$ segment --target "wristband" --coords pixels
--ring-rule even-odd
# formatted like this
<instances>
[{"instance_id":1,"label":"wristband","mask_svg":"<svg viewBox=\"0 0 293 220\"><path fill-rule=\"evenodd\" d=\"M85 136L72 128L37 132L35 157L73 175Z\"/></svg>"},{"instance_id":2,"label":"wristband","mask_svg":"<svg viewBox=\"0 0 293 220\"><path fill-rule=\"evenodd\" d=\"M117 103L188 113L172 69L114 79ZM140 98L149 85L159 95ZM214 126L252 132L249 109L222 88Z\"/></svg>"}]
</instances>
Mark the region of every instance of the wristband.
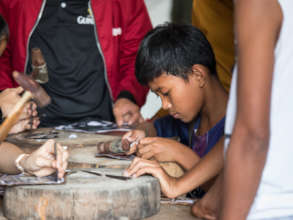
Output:
<instances>
[{"instance_id":1,"label":"wristband","mask_svg":"<svg viewBox=\"0 0 293 220\"><path fill-rule=\"evenodd\" d=\"M24 168L20 165L20 161L25 157L30 155L28 154L20 154L15 161L15 165L18 170L22 172L20 173L25 173L25 172Z\"/></svg>"}]
</instances>

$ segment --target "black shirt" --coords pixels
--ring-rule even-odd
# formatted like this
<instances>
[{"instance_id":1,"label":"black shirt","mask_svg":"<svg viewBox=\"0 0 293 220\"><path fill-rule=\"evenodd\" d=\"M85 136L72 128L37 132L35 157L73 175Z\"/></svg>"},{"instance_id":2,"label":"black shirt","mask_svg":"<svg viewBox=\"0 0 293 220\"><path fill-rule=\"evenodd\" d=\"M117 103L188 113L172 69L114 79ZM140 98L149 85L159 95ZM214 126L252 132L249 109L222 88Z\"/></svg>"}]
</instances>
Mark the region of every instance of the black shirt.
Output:
<instances>
[{"instance_id":1,"label":"black shirt","mask_svg":"<svg viewBox=\"0 0 293 220\"><path fill-rule=\"evenodd\" d=\"M71 123L86 118L109 120L107 121L113 121L112 102L109 91L106 84L105 78L103 58L98 48L94 22L88 4L88 0L68 0L64 1L56 0L47 0L42 16L36 28L33 32L29 45L30 51L34 47L40 47L47 64L49 75L49 82L42 85L52 99L52 103L44 109L40 109L41 117L41 125L48 126ZM29 57L28 68L28 72L31 72L31 57Z\"/></svg>"}]
</instances>

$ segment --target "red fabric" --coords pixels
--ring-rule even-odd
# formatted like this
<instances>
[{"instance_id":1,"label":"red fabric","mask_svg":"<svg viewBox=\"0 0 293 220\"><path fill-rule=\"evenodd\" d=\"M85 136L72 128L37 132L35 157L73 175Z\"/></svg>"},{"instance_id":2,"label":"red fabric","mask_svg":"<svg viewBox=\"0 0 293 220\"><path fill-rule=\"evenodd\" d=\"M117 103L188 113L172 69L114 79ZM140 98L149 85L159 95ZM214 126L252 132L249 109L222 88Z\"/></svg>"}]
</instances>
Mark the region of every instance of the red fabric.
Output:
<instances>
[{"instance_id":1,"label":"red fabric","mask_svg":"<svg viewBox=\"0 0 293 220\"><path fill-rule=\"evenodd\" d=\"M94 15L97 28L97 34L102 49L106 64L106 70L114 101L122 90L126 90L132 93L139 106L144 104L148 89L142 86L137 82L134 72L135 66L134 66L137 50L142 39L147 32L152 28L148 13L143 0L91 0L91 5ZM12 70L17 70L24 73L25 68L28 40L36 23L42 7L42 0L0 0L0 13L8 23L10 30L10 36L7 48L0 60L0 90L11 87L16 87L17 85L12 78ZM115 36L112 35L113 28L121 28L121 35Z\"/></svg>"}]
</instances>

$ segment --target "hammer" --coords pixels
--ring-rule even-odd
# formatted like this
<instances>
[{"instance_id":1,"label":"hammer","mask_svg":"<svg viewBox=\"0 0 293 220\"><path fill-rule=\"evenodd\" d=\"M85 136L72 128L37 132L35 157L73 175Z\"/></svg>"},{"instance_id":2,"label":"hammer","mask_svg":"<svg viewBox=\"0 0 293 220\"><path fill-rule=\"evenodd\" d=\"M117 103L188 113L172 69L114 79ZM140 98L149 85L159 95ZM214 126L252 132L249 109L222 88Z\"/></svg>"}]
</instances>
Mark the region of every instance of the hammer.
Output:
<instances>
[{"instance_id":1,"label":"hammer","mask_svg":"<svg viewBox=\"0 0 293 220\"><path fill-rule=\"evenodd\" d=\"M17 71L13 72L13 76L15 80L19 85L23 87L25 91L21 98L14 107L2 124L1 123L0 130L0 141L3 141L7 136L11 128L17 121L27 101L28 101L33 98L40 107L43 107L49 104L51 100L47 93L45 91L31 76L27 76L26 74L21 74Z\"/></svg>"}]
</instances>

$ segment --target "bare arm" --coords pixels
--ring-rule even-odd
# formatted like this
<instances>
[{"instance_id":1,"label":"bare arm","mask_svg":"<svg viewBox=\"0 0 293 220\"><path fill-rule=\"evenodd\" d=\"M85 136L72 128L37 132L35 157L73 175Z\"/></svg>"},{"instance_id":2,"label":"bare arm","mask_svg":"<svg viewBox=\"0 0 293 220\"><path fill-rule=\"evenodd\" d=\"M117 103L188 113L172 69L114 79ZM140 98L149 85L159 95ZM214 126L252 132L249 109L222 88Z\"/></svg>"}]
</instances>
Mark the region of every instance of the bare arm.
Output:
<instances>
[{"instance_id":1,"label":"bare arm","mask_svg":"<svg viewBox=\"0 0 293 220\"><path fill-rule=\"evenodd\" d=\"M223 172L221 172L212 186L204 196L204 197L195 203L192 207L192 213L197 217L209 220L215 220L218 215L219 210L220 206L220 199L222 195L223 176Z\"/></svg>"},{"instance_id":2,"label":"bare arm","mask_svg":"<svg viewBox=\"0 0 293 220\"><path fill-rule=\"evenodd\" d=\"M223 167L224 160L223 159L223 145L224 137L222 137L209 153L204 157L191 169L181 178L178 180L177 187L177 195L181 195L188 192L197 187L210 180L217 175L218 175Z\"/></svg>"},{"instance_id":3,"label":"bare arm","mask_svg":"<svg viewBox=\"0 0 293 220\"><path fill-rule=\"evenodd\" d=\"M237 112L235 124L225 162L224 179L224 191L223 208L221 212L220 218L225 220L246 219L257 190L265 163L268 150L269 136L269 124L271 91L274 60L274 50L282 20L282 14L279 5L276 0L236 0L236 18L235 23L238 46L238 83Z\"/></svg>"},{"instance_id":4,"label":"bare arm","mask_svg":"<svg viewBox=\"0 0 293 220\"><path fill-rule=\"evenodd\" d=\"M16 168L15 164L15 161L18 156L24 152L21 149L14 145L7 142L2 142L0 146L0 172L2 173L15 174L21 172Z\"/></svg>"},{"instance_id":5,"label":"bare arm","mask_svg":"<svg viewBox=\"0 0 293 220\"><path fill-rule=\"evenodd\" d=\"M27 172L34 175L39 176L46 176L51 174L58 170L58 175L60 179L64 176L67 165L68 155L68 151L59 144L57 144L57 159L55 155L54 140L49 140L39 148L30 154L25 155L19 162L20 166ZM0 172L8 174L15 174L20 173L15 164L16 159L24 152L21 149L14 145L7 142L0 143Z\"/></svg>"},{"instance_id":6,"label":"bare arm","mask_svg":"<svg viewBox=\"0 0 293 220\"><path fill-rule=\"evenodd\" d=\"M213 149L202 159L185 175L181 178L174 178L169 176L162 168L157 161L153 161L147 160L140 158L135 158L130 166L126 171L125 175L130 176L139 176L147 173L151 174L159 179L161 186L162 191L167 197L174 198L187 192L199 186L207 181L211 179L219 173L223 166L223 139L221 139Z\"/></svg>"}]
</instances>

